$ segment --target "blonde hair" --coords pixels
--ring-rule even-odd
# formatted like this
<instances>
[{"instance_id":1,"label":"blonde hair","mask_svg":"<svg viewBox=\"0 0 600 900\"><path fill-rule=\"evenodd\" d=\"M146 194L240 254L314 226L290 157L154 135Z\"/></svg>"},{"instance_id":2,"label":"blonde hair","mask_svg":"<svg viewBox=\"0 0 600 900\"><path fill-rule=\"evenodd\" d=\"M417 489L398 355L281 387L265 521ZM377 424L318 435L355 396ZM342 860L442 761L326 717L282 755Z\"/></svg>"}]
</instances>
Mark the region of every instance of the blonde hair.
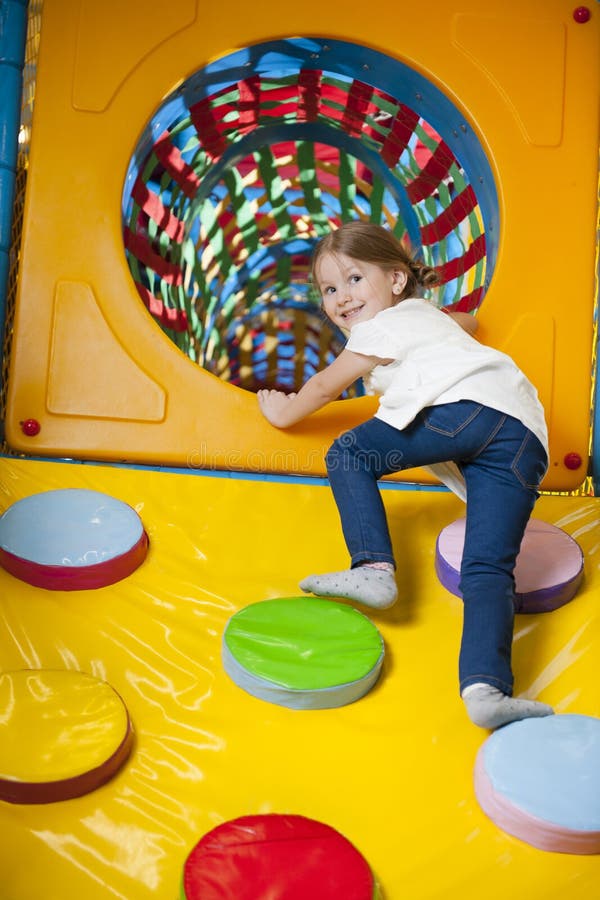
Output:
<instances>
[{"instance_id":1,"label":"blonde hair","mask_svg":"<svg viewBox=\"0 0 600 900\"><path fill-rule=\"evenodd\" d=\"M356 220L345 224L325 236L317 245L313 254L311 266L311 278L313 285L317 286L317 271L319 262L324 255L340 253L354 259L377 265L387 271L398 270L406 273L407 281L398 301L415 295L418 287L429 288L437 284L439 280L436 270L424 264L409 253L392 233L382 226L360 220Z\"/></svg>"}]
</instances>

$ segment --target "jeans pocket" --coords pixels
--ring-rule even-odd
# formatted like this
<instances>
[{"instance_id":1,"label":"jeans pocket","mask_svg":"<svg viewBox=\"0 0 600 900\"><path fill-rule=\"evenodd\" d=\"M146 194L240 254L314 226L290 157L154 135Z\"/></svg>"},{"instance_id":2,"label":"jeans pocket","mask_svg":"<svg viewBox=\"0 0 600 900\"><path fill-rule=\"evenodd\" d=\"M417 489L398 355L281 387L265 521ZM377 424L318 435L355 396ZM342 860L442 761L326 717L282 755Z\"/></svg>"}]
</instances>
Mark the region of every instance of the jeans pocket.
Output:
<instances>
[{"instance_id":1,"label":"jeans pocket","mask_svg":"<svg viewBox=\"0 0 600 900\"><path fill-rule=\"evenodd\" d=\"M439 434L452 438L458 434L477 417L484 407L472 401L456 401L458 402L444 404L428 407L423 410L423 423L425 427Z\"/></svg>"},{"instance_id":2,"label":"jeans pocket","mask_svg":"<svg viewBox=\"0 0 600 900\"><path fill-rule=\"evenodd\" d=\"M537 491L541 482L545 475L548 467L548 459L545 450L537 437L532 432L527 431L511 466L514 475L524 487Z\"/></svg>"}]
</instances>

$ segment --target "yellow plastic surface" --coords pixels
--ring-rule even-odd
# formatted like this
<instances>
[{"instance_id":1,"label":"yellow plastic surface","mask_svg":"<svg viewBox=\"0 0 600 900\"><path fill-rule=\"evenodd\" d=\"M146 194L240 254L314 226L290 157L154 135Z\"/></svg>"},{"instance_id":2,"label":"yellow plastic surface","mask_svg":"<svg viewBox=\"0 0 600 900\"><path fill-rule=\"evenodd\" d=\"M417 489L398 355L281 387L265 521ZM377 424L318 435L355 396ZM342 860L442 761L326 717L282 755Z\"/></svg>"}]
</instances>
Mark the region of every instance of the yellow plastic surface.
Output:
<instances>
[{"instance_id":1,"label":"yellow plastic surface","mask_svg":"<svg viewBox=\"0 0 600 900\"><path fill-rule=\"evenodd\" d=\"M537 385L548 415L552 458L545 489L572 489L584 481L588 448L595 254L600 16L594 3L588 24L574 22L572 0L529 0L523 3L430 0L425 11L420 4L383 3L376 15L365 15L364 4L304 0L291 11L286 3L271 3L265 9L234 0L227 8L186 0L102 0L81 0L76 4L44 0L18 301L12 349L7 434L12 447L30 454L268 471L323 473L323 451L341 430L368 416L374 405L368 398L337 402L289 432L275 432L259 415L255 397L208 374L183 356L152 320L137 295L123 252L120 203L127 166L142 130L161 101L192 73L235 49L291 34L329 36L366 45L407 62L445 92L480 138L496 176L500 203L499 256L493 280L480 312L481 339L511 353ZM19 422L34 417L42 424L38 436L24 437ZM564 466L565 453L579 453L584 464L572 472Z\"/></svg>"},{"instance_id":2,"label":"yellow plastic surface","mask_svg":"<svg viewBox=\"0 0 600 900\"><path fill-rule=\"evenodd\" d=\"M0 674L0 778L27 783L52 782L73 778L101 766L113 756L125 738L129 727L127 712L121 699L108 684L83 673L64 670L22 670Z\"/></svg>"},{"instance_id":3,"label":"yellow plastic surface","mask_svg":"<svg viewBox=\"0 0 600 900\"><path fill-rule=\"evenodd\" d=\"M438 531L463 513L462 503L449 493L389 490L383 494L398 555L400 600L390 611L369 615L383 636L387 650L380 681L363 700L335 710L299 712L259 701L241 690L223 673L220 661L222 633L230 616L250 602L296 594L298 580L307 573L341 567L347 562L334 503L327 486L294 482L276 483L26 460L3 460L0 466L2 507L36 491L69 487L94 488L121 499L139 512L151 541L146 561L126 581L91 592L42 592L0 571L0 656L6 670L34 667L78 670L108 681L124 699L136 731L136 746L128 762L112 781L88 796L38 808L0 804L2 900L108 900L169 900L177 896L184 860L200 837L220 822L246 814L277 812L302 814L333 826L353 842L372 867L386 900L506 900L507 896L540 900L592 900L599 896L600 857L545 853L504 834L481 812L473 792L473 762L488 733L469 723L457 692L457 663L462 602L439 585L433 570ZM585 581L574 601L550 614L517 617L514 651L516 692L553 704L558 712L600 716L600 501L591 498L541 497L534 514L564 529L579 542L585 555Z\"/></svg>"}]
</instances>

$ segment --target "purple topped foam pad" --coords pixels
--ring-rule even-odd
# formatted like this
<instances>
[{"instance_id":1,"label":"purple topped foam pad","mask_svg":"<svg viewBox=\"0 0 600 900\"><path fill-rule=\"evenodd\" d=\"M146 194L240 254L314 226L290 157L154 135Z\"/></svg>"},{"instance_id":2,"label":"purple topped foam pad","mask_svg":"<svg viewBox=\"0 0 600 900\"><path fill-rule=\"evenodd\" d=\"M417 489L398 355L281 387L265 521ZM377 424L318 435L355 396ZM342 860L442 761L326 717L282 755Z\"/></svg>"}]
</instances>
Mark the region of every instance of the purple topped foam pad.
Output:
<instances>
[{"instance_id":1,"label":"purple topped foam pad","mask_svg":"<svg viewBox=\"0 0 600 900\"><path fill-rule=\"evenodd\" d=\"M516 608L519 613L534 613L551 611L569 602L575 595L583 577L583 553L575 540L560 528L539 520L531 519L527 526L515 568ZM436 548L436 572L440 581L451 593L461 597L459 582L465 532L465 517L453 522L439 533Z\"/></svg>"}]
</instances>

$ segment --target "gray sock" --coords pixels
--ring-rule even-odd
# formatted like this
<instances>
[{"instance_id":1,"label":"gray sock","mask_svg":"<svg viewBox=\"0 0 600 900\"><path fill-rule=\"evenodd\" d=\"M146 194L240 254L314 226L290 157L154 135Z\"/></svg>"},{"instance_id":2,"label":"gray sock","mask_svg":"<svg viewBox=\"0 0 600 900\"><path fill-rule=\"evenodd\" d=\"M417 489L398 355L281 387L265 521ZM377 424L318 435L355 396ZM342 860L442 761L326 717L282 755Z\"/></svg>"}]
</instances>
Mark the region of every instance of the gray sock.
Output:
<instances>
[{"instance_id":1,"label":"gray sock","mask_svg":"<svg viewBox=\"0 0 600 900\"><path fill-rule=\"evenodd\" d=\"M305 592L309 592L319 596L345 598L358 602L375 609L384 609L393 605L397 598L397 589L393 572L368 566L361 566L356 568L337 572L309 576L300 582L300 588Z\"/></svg>"},{"instance_id":2,"label":"gray sock","mask_svg":"<svg viewBox=\"0 0 600 900\"><path fill-rule=\"evenodd\" d=\"M469 717L474 724L487 729L494 729L515 721L533 717L542 717L553 714L554 710L546 704L536 701L512 698L491 685L484 683L477 683L467 687L462 695Z\"/></svg>"}]
</instances>

